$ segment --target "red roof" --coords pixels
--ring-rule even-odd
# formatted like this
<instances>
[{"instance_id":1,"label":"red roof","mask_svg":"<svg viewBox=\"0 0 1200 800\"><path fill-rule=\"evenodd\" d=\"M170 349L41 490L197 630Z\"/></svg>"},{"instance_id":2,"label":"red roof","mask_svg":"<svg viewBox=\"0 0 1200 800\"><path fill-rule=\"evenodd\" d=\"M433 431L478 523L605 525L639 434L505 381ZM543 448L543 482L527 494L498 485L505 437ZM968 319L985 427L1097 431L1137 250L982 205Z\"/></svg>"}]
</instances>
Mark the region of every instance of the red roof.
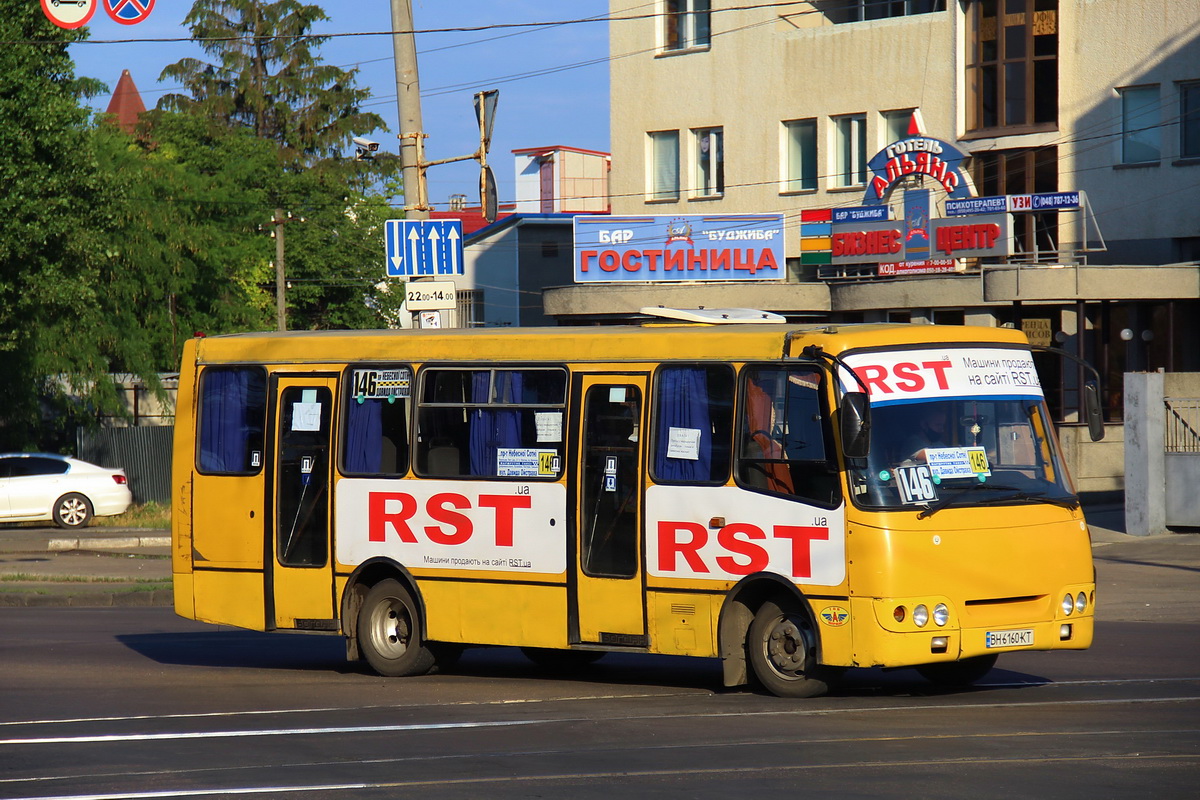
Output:
<instances>
[{"instance_id":1,"label":"red roof","mask_svg":"<svg viewBox=\"0 0 1200 800\"><path fill-rule=\"evenodd\" d=\"M432 211L428 214L430 219L457 219L463 222L463 234L468 235L488 225L483 215L481 207L475 206L465 208L459 211ZM498 209L497 221L515 213L515 205L502 204Z\"/></svg>"},{"instance_id":2,"label":"red roof","mask_svg":"<svg viewBox=\"0 0 1200 800\"><path fill-rule=\"evenodd\" d=\"M141 114L145 112L146 108L134 83L129 70L122 70L122 72L111 100L106 110L107 114L114 115L116 124L127 133L133 133Z\"/></svg>"}]
</instances>

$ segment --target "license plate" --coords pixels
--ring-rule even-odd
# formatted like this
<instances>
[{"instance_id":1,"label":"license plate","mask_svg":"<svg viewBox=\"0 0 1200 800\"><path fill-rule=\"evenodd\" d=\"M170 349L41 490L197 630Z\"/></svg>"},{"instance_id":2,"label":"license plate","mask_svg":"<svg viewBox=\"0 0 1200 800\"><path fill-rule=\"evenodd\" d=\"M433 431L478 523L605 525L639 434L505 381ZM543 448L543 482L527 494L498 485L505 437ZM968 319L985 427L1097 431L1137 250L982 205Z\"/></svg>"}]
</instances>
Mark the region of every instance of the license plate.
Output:
<instances>
[{"instance_id":1,"label":"license plate","mask_svg":"<svg viewBox=\"0 0 1200 800\"><path fill-rule=\"evenodd\" d=\"M987 648L996 648L1030 646L1034 645L1034 629L1022 629L1019 630L989 631L985 633L985 644Z\"/></svg>"}]
</instances>

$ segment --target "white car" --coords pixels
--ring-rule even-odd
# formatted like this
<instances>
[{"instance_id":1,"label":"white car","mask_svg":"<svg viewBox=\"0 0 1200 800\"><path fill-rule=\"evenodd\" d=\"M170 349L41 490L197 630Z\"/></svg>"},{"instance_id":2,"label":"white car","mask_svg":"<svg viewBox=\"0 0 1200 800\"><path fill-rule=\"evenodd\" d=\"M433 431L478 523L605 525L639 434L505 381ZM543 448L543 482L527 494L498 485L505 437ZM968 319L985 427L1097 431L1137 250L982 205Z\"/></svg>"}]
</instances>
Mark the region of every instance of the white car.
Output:
<instances>
[{"instance_id":1,"label":"white car","mask_svg":"<svg viewBox=\"0 0 1200 800\"><path fill-rule=\"evenodd\" d=\"M0 521L8 522L53 520L59 527L78 528L86 526L93 516L117 515L126 511L133 501L124 470L104 468L67 456L37 453L0 454Z\"/></svg>"}]
</instances>

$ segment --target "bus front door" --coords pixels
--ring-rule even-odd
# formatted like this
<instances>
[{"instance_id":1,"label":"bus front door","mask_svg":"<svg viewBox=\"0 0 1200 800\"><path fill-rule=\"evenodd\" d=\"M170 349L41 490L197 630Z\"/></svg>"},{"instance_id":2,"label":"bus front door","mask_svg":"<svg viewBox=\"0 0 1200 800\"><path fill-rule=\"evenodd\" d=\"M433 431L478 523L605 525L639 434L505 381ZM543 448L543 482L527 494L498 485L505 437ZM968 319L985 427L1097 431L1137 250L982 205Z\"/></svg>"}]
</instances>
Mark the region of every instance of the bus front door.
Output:
<instances>
[{"instance_id":1,"label":"bus front door","mask_svg":"<svg viewBox=\"0 0 1200 800\"><path fill-rule=\"evenodd\" d=\"M641 537L644 406L647 376L641 373L617 375L584 375L576 377L574 418L579 420L579 460L576 467L575 582L571 637L573 642L636 646L647 645Z\"/></svg>"},{"instance_id":2,"label":"bus front door","mask_svg":"<svg viewBox=\"0 0 1200 800\"><path fill-rule=\"evenodd\" d=\"M333 405L337 379L334 375L274 376L271 396L274 401L274 441L272 465L273 519L268 529L271 568L267 571L268 622L285 629L336 629L334 618L332 566L330 555L330 497Z\"/></svg>"}]
</instances>

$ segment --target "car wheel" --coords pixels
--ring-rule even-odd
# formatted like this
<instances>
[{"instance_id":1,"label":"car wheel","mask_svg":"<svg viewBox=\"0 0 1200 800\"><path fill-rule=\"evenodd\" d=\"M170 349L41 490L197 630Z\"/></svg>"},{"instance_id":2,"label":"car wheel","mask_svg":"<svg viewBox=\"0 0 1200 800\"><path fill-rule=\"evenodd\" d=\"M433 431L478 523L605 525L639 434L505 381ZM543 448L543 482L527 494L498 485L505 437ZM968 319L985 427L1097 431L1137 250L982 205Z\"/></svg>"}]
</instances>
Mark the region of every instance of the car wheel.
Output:
<instances>
[{"instance_id":1,"label":"car wheel","mask_svg":"<svg viewBox=\"0 0 1200 800\"><path fill-rule=\"evenodd\" d=\"M53 511L53 518L56 525L63 528L80 528L86 526L93 516L93 509L89 500L83 495L76 493L68 493L58 499L55 503Z\"/></svg>"}]
</instances>

